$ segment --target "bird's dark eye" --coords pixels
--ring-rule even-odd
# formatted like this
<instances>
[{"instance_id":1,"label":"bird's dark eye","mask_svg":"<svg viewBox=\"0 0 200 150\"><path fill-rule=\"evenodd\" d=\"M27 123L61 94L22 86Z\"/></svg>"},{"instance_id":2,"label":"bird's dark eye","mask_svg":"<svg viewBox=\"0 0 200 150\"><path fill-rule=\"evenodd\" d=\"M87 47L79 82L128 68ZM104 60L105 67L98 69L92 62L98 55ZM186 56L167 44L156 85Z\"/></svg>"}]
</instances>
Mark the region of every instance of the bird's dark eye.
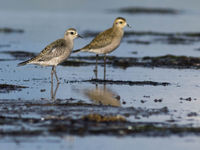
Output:
<instances>
[{"instance_id":1,"label":"bird's dark eye","mask_svg":"<svg viewBox=\"0 0 200 150\"><path fill-rule=\"evenodd\" d=\"M73 33L75 32L70 32L71 35L75 34Z\"/></svg>"},{"instance_id":2,"label":"bird's dark eye","mask_svg":"<svg viewBox=\"0 0 200 150\"><path fill-rule=\"evenodd\" d=\"M118 23L122 24L124 22L121 21Z\"/></svg>"}]
</instances>

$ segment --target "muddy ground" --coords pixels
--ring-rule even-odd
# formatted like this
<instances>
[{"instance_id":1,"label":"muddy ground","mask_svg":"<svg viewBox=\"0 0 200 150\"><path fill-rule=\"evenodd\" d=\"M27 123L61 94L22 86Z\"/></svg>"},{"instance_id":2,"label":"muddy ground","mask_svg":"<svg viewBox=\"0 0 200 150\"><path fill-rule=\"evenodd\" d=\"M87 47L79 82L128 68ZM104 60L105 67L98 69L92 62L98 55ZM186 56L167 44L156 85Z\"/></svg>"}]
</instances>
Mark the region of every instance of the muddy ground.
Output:
<instances>
[{"instance_id":1,"label":"muddy ground","mask_svg":"<svg viewBox=\"0 0 200 150\"><path fill-rule=\"evenodd\" d=\"M177 120L173 117L178 110L172 110L165 106L161 108L135 107L133 106L123 107L126 103L126 98L121 101L121 97L117 94L116 99L120 105L112 106L112 99L110 104L101 103L88 103L83 99L77 99L73 97L66 99L62 99L54 97L48 98L42 98L39 100L34 100L21 98L15 99L1 99L0 110L0 123L3 127L0 133L2 137L7 136L42 136L46 135L55 136L61 136L66 134L86 136L87 135L93 135L138 136L167 136L176 135L181 136L196 135L200 135L200 128L191 124L179 124ZM129 67L138 67L153 68L162 67L160 68L198 69L200 60L198 57L179 56L167 55L166 56L152 57L145 57L141 58L135 57L124 57L108 56L107 61L108 67L116 69L121 68L126 69ZM170 81L158 82L148 80L144 81L118 80L106 79L108 80L96 79L91 79L87 80L65 80L63 84L91 84L96 85L96 89L101 85L107 86L111 85L122 86L146 86L173 86ZM94 67L96 59L95 56L73 56L68 60L60 65L64 67L70 66L73 67L83 67L85 66ZM22 60L36 56L36 54L23 51L2 51L1 54L13 57L9 60L0 60L6 62ZM19 92L27 87L31 93L31 87L21 85L1 84L0 89L1 93ZM143 121L142 117L147 119L152 117L160 116L171 117L163 122L157 121ZM184 98L180 95L179 101L189 101L187 102L197 101L197 99L192 97ZM198 117L199 113L191 111L186 114L188 118ZM108 101L108 97L102 97L96 93L92 93L101 101ZM141 104L146 102L152 97L144 95L143 99L139 100ZM155 103L163 103L163 98L156 98L152 100ZM99 57L99 64L103 66L103 57ZM40 93L47 92L45 88L40 90ZM95 98L88 97L91 101L95 101ZM43 82L38 78L38 82ZM35 79L29 79L34 82ZM14 68L15 72L18 68ZM52 92L57 92L57 88L56 90ZM108 90L105 88L104 92Z\"/></svg>"}]
</instances>

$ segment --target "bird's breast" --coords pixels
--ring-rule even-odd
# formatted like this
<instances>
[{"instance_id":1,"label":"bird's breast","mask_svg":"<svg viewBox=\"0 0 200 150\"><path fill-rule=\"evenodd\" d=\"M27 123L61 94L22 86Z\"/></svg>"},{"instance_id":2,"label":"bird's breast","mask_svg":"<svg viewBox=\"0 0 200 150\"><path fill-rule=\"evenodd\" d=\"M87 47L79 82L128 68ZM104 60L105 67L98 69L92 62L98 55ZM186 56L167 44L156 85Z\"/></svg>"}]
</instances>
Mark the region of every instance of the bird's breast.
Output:
<instances>
[{"instance_id":1,"label":"bird's breast","mask_svg":"<svg viewBox=\"0 0 200 150\"><path fill-rule=\"evenodd\" d=\"M117 39L113 39L111 43L108 45L107 45L104 47L98 49L90 50L93 52L99 54L105 54L110 53L116 49L120 44L121 40L121 38L115 38Z\"/></svg>"}]
</instances>

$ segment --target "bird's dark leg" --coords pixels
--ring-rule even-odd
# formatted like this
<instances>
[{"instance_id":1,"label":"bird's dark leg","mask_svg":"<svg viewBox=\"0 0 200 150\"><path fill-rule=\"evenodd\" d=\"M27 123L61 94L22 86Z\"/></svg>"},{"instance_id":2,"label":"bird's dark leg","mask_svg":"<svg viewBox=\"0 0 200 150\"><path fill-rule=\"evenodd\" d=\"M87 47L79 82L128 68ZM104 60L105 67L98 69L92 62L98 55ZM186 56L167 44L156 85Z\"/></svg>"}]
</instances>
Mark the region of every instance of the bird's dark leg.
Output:
<instances>
[{"instance_id":1,"label":"bird's dark leg","mask_svg":"<svg viewBox=\"0 0 200 150\"><path fill-rule=\"evenodd\" d=\"M54 71L54 67L53 65L51 72L51 84L53 84L53 77Z\"/></svg>"},{"instance_id":2,"label":"bird's dark leg","mask_svg":"<svg viewBox=\"0 0 200 150\"><path fill-rule=\"evenodd\" d=\"M53 98L53 78L54 70L52 66L51 75L51 98Z\"/></svg>"},{"instance_id":3,"label":"bird's dark leg","mask_svg":"<svg viewBox=\"0 0 200 150\"><path fill-rule=\"evenodd\" d=\"M59 84L60 83L56 72L56 66L53 66L54 70L55 78L56 76L57 84Z\"/></svg>"},{"instance_id":4,"label":"bird's dark leg","mask_svg":"<svg viewBox=\"0 0 200 150\"><path fill-rule=\"evenodd\" d=\"M106 80L106 53L104 56L104 80Z\"/></svg>"},{"instance_id":5,"label":"bird's dark leg","mask_svg":"<svg viewBox=\"0 0 200 150\"><path fill-rule=\"evenodd\" d=\"M96 79L98 79L98 54L96 54L96 65L94 71Z\"/></svg>"}]
</instances>

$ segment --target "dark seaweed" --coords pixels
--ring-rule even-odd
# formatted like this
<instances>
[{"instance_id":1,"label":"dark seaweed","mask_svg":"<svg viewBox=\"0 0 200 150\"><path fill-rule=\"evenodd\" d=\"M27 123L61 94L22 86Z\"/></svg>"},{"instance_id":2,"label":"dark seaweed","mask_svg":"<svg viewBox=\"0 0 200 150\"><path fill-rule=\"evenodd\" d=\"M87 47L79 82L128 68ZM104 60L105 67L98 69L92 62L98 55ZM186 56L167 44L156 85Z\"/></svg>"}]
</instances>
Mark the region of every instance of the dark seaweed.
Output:
<instances>
[{"instance_id":1,"label":"dark seaweed","mask_svg":"<svg viewBox=\"0 0 200 150\"><path fill-rule=\"evenodd\" d=\"M131 85L129 86L138 85L142 85L140 86L145 85L160 86L158 85L166 86L171 84L167 82L161 82L145 81L130 81L114 80L106 80L96 79L92 79L90 80L85 80L81 82L90 82L94 84L110 84L125 85Z\"/></svg>"},{"instance_id":2,"label":"dark seaweed","mask_svg":"<svg viewBox=\"0 0 200 150\"><path fill-rule=\"evenodd\" d=\"M0 33L24 33L24 30L20 29L14 29L6 27L4 28L0 28Z\"/></svg>"},{"instance_id":3,"label":"dark seaweed","mask_svg":"<svg viewBox=\"0 0 200 150\"><path fill-rule=\"evenodd\" d=\"M117 11L121 13L134 14L148 14L146 15L155 14L159 14L163 15L166 14L175 15L173 14L178 14L180 11L174 9L168 8L154 8L138 7L128 7L124 8L121 8L117 10Z\"/></svg>"},{"instance_id":4,"label":"dark seaweed","mask_svg":"<svg viewBox=\"0 0 200 150\"><path fill-rule=\"evenodd\" d=\"M0 84L0 93L9 93L11 91L19 91L24 88L28 88L24 86L15 85L7 84Z\"/></svg>"}]
</instances>

